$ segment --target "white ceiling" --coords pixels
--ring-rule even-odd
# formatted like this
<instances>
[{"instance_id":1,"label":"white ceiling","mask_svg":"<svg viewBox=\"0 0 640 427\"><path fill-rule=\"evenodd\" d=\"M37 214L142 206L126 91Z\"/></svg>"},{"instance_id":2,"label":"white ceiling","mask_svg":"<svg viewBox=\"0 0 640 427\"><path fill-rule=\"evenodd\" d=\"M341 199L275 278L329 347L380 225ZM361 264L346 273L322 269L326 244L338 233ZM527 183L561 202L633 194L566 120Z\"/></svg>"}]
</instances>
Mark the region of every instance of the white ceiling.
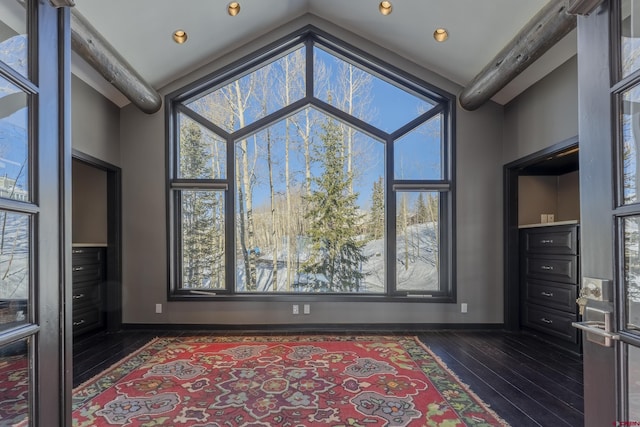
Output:
<instances>
[{"instance_id":1,"label":"white ceiling","mask_svg":"<svg viewBox=\"0 0 640 427\"><path fill-rule=\"evenodd\" d=\"M464 86L490 61L545 4L548 0L393 0L393 13L383 17L378 11L379 0L241 0L241 13L231 18L226 12L227 0L76 0L76 7L133 67L153 86L158 89L188 72L229 50L229 46L239 46L305 13L311 13L353 32L403 56ZM504 104L576 53L576 39L574 31L494 97L494 101ZM73 55L73 72L121 107L129 102L78 57ZM446 43L435 43L432 34L436 27L444 27L451 33ZM171 35L178 28L186 30L189 36L187 43L180 45L173 42Z\"/></svg>"}]
</instances>

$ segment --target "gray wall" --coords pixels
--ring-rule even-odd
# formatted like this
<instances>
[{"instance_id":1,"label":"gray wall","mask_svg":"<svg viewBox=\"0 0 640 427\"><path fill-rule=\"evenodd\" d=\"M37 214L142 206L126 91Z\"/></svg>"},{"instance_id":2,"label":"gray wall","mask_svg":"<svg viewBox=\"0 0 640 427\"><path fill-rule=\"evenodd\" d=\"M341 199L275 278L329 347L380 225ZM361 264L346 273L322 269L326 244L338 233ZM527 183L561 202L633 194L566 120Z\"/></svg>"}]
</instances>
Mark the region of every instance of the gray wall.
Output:
<instances>
[{"instance_id":1,"label":"gray wall","mask_svg":"<svg viewBox=\"0 0 640 427\"><path fill-rule=\"evenodd\" d=\"M574 172L558 176L519 176L518 204L518 225L541 223L540 214L555 214L555 221L580 220L579 203L579 172Z\"/></svg>"},{"instance_id":2,"label":"gray wall","mask_svg":"<svg viewBox=\"0 0 640 427\"><path fill-rule=\"evenodd\" d=\"M563 175L558 177L558 220L580 219L580 197L579 176L579 172L575 172Z\"/></svg>"},{"instance_id":3,"label":"gray wall","mask_svg":"<svg viewBox=\"0 0 640 427\"><path fill-rule=\"evenodd\" d=\"M577 60L574 56L551 73L521 94L504 107L503 163L508 163L572 137L578 135L578 123Z\"/></svg>"},{"instance_id":4,"label":"gray wall","mask_svg":"<svg viewBox=\"0 0 640 427\"><path fill-rule=\"evenodd\" d=\"M144 114L131 105L121 110L121 165L123 169L123 270L124 292L123 322L130 323L227 324L252 324L419 323L499 323L503 322L502 255L502 223L501 184L502 146L502 106L491 103L474 112L457 111L457 218L457 301L469 303L469 312L461 315L459 304L335 302L311 302L311 315L291 315L291 302L254 302L235 301L167 302L167 239L164 111L151 115ZM308 15L289 23L249 44L229 52L211 63L164 88L161 92L166 94L235 60L310 23L418 77L457 95L461 88L449 81L397 55L316 17ZM154 314L155 303L163 303L163 314Z\"/></svg>"},{"instance_id":5,"label":"gray wall","mask_svg":"<svg viewBox=\"0 0 640 427\"><path fill-rule=\"evenodd\" d=\"M72 147L86 154L117 166L120 166L120 145L119 140L120 128L120 110L117 106L81 80L75 76L72 76L72 103L71 107L72 113Z\"/></svg>"},{"instance_id":6,"label":"gray wall","mask_svg":"<svg viewBox=\"0 0 640 427\"><path fill-rule=\"evenodd\" d=\"M518 182L518 224L520 225L541 223L541 214L557 213L557 178L554 176L520 176Z\"/></svg>"},{"instance_id":7,"label":"gray wall","mask_svg":"<svg viewBox=\"0 0 640 427\"><path fill-rule=\"evenodd\" d=\"M72 166L72 243L107 243L107 175L105 171L88 165L73 159Z\"/></svg>"}]
</instances>

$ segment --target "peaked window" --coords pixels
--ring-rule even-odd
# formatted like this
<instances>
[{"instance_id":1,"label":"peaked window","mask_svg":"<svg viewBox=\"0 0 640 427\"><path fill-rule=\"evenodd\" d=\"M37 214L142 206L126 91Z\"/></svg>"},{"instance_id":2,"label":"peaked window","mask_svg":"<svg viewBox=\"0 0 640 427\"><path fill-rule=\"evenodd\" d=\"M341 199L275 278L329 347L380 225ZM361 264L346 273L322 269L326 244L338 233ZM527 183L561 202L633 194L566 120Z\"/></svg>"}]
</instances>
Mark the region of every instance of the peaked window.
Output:
<instances>
[{"instance_id":1,"label":"peaked window","mask_svg":"<svg viewBox=\"0 0 640 427\"><path fill-rule=\"evenodd\" d=\"M453 192L452 137L454 97L312 29L286 40L168 96L170 118L168 185L171 272L170 289L173 298L212 297L237 294L261 296L294 294L361 295L405 298L430 296L433 301L451 300L453 293Z\"/></svg>"}]
</instances>

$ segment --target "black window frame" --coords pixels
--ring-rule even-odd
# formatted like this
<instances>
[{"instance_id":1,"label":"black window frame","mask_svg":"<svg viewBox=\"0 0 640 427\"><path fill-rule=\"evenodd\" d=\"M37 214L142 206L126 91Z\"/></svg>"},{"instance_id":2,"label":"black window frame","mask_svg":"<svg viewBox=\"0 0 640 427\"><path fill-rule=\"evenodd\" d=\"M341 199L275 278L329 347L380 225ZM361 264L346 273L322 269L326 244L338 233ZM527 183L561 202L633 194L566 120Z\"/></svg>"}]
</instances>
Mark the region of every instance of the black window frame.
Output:
<instances>
[{"instance_id":1,"label":"black window frame","mask_svg":"<svg viewBox=\"0 0 640 427\"><path fill-rule=\"evenodd\" d=\"M309 25L186 86L166 95L165 106L168 277L167 297L171 301L236 300L243 301L296 299L301 300L394 301L456 303L455 256L455 127L456 97L313 26ZM310 106L382 142L385 146L385 245L386 253L385 292L372 294L350 293L314 293L286 292L269 293L251 292L235 292L235 184L234 143L242 138L252 135ZM433 108L389 134L313 96L313 49L315 45L341 59L351 63L381 79L435 104ZM267 63L294 51L306 46L306 92L304 97L230 134L183 105L258 69ZM180 199L182 190L200 190L225 191L225 289L181 289L181 228ZM398 291L395 284L396 270L396 252L395 237L396 217L396 195L398 191L436 192L440 195L439 212L440 289L436 291ZM190 179L174 178L178 173L179 130L178 117L184 113L192 120L227 140L226 175L224 179ZM394 142L437 115L441 115L442 149L441 169L442 180L399 180L394 178Z\"/></svg>"}]
</instances>

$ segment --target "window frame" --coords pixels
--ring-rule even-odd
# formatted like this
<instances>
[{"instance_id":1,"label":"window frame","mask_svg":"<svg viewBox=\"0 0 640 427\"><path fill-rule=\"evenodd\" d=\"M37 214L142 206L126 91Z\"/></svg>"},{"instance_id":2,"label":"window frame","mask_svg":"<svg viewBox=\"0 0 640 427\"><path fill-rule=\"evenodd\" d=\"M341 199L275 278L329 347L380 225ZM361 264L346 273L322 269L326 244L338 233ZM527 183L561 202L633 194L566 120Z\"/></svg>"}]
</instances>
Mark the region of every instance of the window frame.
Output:
<instances>
[{"instance_id":1,"label":"window frame","mask_svg":"<svg viewBox=\"0 0 640 427\"><path fill-rule=\"evenodd\" d=\"M455 125L456 97L320 30L309 25L167 95L165 101L166 168L168 275L167 300L234 300L245 301L291 299L297 300L362 301L456 302L455 269L455 161ZM307 107L311 107L383 143L385 154L385 293L360 293L240 292L235 291L236 248L235 229L235 145L238 141L261 131ZM374 76L433 103L434 107L389 134L380 129L314 97L314 46L323 49L338 58L353 64ZM184 105L257 70L265 65L303 47L306 55L305 93L302 98L250 123L244 127L229 133ZM180 195L183 190L198 190L225 191L225 289L182 289L181 234L181 210ZM396 220L396 191L434 192L440 195L439 212L439 291L409 291L396 289L396 245L389 236L395 236ZM173 178L179 176L179 114L183 114L226 141L226 175L224 179L195 179ZM394 177L394 143L412 131L439 114L441 115L441 180L399 180Z\"/></svg>"}]
</instances>

